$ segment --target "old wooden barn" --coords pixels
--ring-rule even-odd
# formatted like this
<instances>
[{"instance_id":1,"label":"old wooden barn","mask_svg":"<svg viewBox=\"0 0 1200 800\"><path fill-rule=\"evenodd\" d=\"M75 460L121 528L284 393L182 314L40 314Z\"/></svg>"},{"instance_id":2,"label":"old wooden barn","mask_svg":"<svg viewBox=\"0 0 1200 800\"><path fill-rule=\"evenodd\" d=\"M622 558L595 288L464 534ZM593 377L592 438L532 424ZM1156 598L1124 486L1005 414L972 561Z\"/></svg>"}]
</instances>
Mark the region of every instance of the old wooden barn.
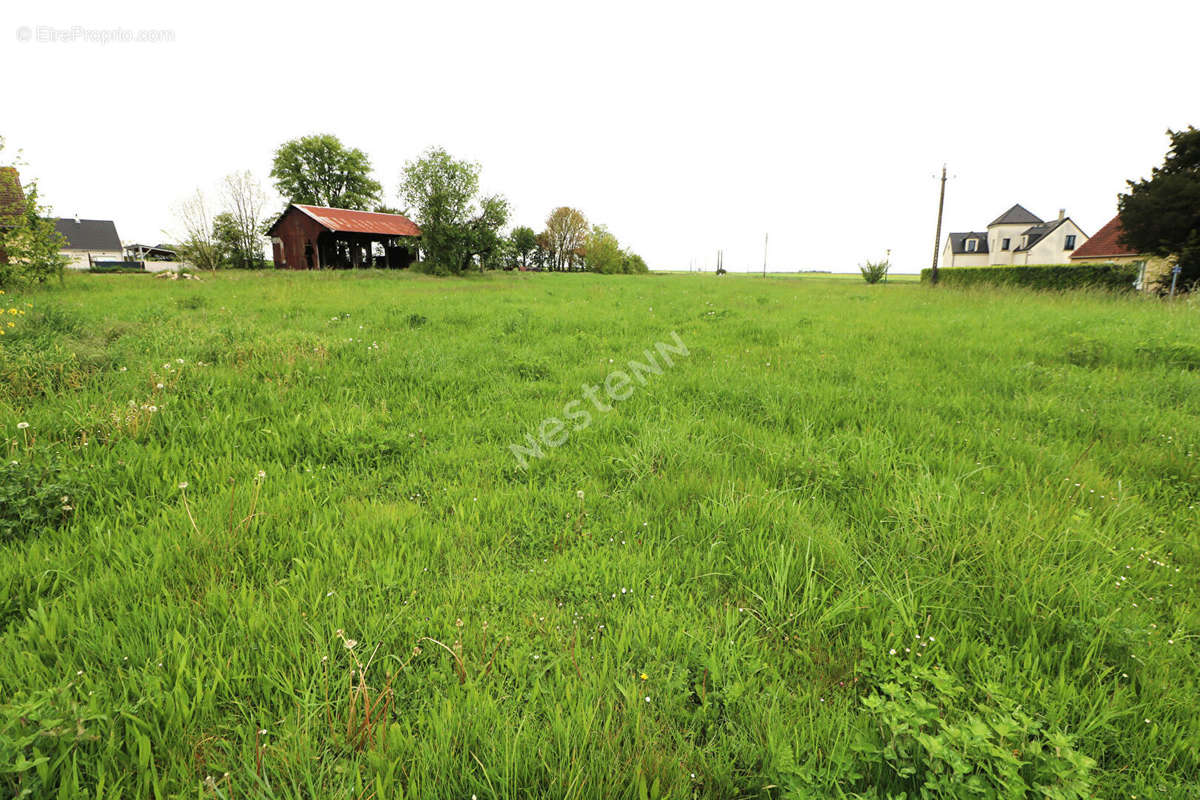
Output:
<instances>
[{"instance_id":1,"label":"old wooden barn","mask_svg":"<svg viewBox=\"0 0 1200 800\"><path fill-rule=\"evenodd\" d=\"M405 268L416 259L418 238L421 232L417 225L403 215L291 204L267 232L271 238L275 267L291 269L345 269L361 267L388 268Z\"/></svg>"}]
</instances>

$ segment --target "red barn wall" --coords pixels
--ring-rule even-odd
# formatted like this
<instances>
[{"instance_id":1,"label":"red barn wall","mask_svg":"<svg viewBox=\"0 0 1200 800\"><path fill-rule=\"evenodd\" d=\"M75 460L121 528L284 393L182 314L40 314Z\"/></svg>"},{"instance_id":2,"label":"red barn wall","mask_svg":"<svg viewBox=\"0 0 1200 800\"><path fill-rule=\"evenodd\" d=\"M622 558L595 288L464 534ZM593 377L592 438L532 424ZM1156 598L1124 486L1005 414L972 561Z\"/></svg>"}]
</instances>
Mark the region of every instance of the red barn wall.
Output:
<instances>
[{"instance_id":1,"label":"red barn wall","mask_svg":"<svg viewBox=\"0 0 1200 800\"><path fill-rule=\"evenodd\" d=\"M312 247L312 268L320 268L318 237L326 229L303 212L295 208L289 208L282 219L276 224L272 235L281 241L273 242L273 256L276 268L299 269L309 268L305 255L305 246L310 243Z\"/></svg>"}]
</instances>

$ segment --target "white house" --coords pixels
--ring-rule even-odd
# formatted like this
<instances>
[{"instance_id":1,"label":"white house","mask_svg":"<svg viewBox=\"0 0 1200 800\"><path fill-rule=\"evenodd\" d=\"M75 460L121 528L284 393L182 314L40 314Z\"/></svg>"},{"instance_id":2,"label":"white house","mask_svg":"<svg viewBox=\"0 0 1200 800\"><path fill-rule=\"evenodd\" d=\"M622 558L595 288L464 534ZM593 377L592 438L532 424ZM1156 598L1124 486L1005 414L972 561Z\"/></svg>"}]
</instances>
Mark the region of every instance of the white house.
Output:
<instances>
[{"instance_id":1,"label":"white house","mask_svg":"<svg viewBox=\"0 0 1200 800\"><path fill-rule=\"evenodd\" d=\"M55 229L67 240L60 252L69 258L68 269L87 270L94 261L123 261L123 249L113 221L80 219L76 217L55 219Z\"/></svg>"},{"instance_id":2,"label":"white house","mask_svg":"<svg viewBox=\"0 0 1200 800\"><path fill-rule=\"evenodd\" d=\"M1075 250L1090 238L1061 209L1056 220L1045 222L1018 203L989 224L986 231L955 232L949 234L942 254L941 265L947 267L1047 264L1066 264Z\"/></svg>"}]
</instances>

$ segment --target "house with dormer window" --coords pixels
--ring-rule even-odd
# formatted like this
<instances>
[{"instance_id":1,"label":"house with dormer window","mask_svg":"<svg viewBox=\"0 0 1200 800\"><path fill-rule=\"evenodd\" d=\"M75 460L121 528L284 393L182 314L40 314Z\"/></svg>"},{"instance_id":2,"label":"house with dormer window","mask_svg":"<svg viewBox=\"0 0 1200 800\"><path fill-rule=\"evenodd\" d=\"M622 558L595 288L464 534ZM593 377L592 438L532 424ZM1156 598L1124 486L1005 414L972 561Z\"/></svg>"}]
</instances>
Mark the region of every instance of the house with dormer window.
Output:
<instances>
[{"instance_id":1,"label":"house with dormer window","mask_svg":"<svg viewBox=\"0 0 1200 800\"><path fill-rule=\"evenodd\" d=\"M985 231L951 232L942 251L941 265L945 267L1050 264L1067 264L1074 251L1090 238L1060 209L1058 219L1046 222L1017 203L989 224Z\"/></svg>"}]
</instances>

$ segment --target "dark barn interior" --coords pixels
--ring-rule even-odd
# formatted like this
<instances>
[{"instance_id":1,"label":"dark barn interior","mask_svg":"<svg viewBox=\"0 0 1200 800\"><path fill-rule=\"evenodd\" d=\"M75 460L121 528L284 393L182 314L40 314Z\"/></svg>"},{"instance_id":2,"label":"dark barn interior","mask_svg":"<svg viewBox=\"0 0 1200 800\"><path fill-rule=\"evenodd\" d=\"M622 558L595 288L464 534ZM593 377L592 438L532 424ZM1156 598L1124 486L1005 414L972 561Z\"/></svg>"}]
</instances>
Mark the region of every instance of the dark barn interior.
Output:
<instances>
[{"instance_id":1,"label":"dark barn interior","mask_svg":"<svg viewBox=\"0 0 1200 800\"><path fill-rule=\"evenodd\" d=\"M401 215L292 204L267 231L271 238L275 267L283 269L333 269L376 268L399 269L407 267L416 259L420 230L412 221Z\"/></svg>"}]
</instances>

